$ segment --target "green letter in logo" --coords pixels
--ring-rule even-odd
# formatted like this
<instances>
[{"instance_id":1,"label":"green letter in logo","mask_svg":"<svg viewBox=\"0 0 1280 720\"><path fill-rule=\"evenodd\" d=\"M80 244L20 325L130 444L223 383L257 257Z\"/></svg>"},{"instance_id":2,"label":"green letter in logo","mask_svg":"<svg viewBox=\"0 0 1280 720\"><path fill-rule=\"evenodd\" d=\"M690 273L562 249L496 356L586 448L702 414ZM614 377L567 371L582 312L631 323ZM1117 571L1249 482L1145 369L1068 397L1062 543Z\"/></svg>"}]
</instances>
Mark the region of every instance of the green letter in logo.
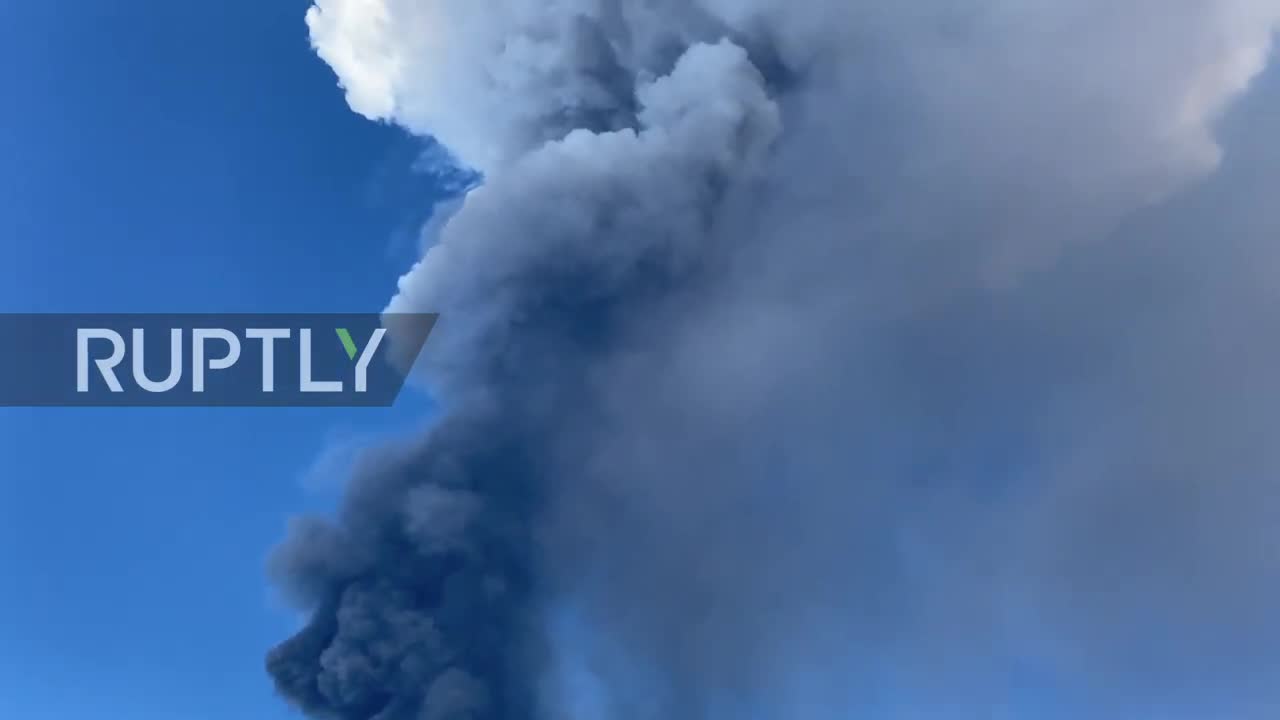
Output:
<instances>
[{"instance_id":1,"label":"green letter in logo","mask_svg":"<svg viewBox=\"0 0 1280 720\"><path fill-rule=\"evenodd\" d=\"M350 360L354 360L358 350L348 330L344 328L338 328L336 332Z\"/></svg>"}]
</instances>

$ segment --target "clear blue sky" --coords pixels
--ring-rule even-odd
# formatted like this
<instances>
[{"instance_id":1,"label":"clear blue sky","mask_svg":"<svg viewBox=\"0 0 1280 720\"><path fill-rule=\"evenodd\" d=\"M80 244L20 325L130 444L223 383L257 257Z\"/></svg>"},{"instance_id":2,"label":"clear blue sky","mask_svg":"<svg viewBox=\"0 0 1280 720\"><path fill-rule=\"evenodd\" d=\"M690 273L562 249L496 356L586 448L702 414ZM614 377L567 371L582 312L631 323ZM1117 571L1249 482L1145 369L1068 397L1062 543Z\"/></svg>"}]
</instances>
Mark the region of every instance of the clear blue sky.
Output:
<instances>
[{"instance_id":1,"label":"clear blue sky","mask_svg":"<svg viewBox=\"0 0 1280 720\"><path fill-rule=\"evenodd\" d=\"M411 173L419 145L397 131L361 120L347 109L330 70L309 51L303 17L307 0L227 0L197 4L164 0L61 0L0 4L0 312L101 311L363 312L379 310L413 257L414 234L433 198L433 179ZM406 427L428 411L422 398L405 398L395 410L92 410L0 410L0 717L28 720L266 720L291 716L273 697L260 658L269 645L285 636L293 619L273 602L262 572L264 558L290 513L329 501L302 480L333 438L390 432Z\"/></svg>"}]
</instances>

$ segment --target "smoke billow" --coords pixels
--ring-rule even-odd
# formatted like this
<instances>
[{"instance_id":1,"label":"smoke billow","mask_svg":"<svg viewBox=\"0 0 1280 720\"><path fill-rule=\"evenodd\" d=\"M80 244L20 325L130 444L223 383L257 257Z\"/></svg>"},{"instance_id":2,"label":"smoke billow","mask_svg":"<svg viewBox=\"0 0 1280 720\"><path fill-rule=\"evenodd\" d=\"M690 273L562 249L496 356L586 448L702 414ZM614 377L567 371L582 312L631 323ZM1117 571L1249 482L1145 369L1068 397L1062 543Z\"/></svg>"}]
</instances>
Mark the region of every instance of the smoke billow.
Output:
<instances>
[{"instance_id":1,"label":"smoke billow","mask_svg":"<svg viewBox=\"0 0 1280 720\"><path fill-rule=\"evenodd\" d=\"M1280 168L1262 123L1280 100L1267 71L1280 0L1066 0L890 3L879 0L319 0L307 17L316 51L337 71L353 110L436 139L485 178L440 226L389 307L443 313L422 371L447 413L418 443L372 452L358 469L336 518L299 520L272 561L276 578L312 620L267 658L280 692L312 716L340 720L531 718L1062 718L1267 719L1280 703L1280 343L1273 235L1280 227L1268 195Z\"/></svg>"}]
</instances>

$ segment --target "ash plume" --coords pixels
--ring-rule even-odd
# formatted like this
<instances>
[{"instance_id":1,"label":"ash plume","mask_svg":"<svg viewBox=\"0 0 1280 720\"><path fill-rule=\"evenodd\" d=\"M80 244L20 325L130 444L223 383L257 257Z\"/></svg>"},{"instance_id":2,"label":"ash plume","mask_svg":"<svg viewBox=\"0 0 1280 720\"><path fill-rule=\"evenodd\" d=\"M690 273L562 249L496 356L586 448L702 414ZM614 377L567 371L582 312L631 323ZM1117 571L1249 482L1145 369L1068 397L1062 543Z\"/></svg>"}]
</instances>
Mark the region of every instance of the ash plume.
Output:
<instances>
[{"instance_id":1,"label":"ash plume","mask_svg":"<svg viewBox=\"0 0 1280 720\"><path fill-rule=\"evenodd\" d=\"M433 138L485 178L435 230L421 260L403 279L389 309L442 313L421 372L446 413L416 444L374 451L358 469L336 517L299 519L271 561L275 578L312 619L266 661L281 694L313 717L339 720L847 718L1269 718L1280 704L1280 390L1274 241L1280 222L1266 193L1280 172L1263 123L1280 98L1268 67L1280 0L1069 0L893 3L873 0L319 0L306 17L317 53L335 69L354 111Z\"/></svg>"}]
</instances>

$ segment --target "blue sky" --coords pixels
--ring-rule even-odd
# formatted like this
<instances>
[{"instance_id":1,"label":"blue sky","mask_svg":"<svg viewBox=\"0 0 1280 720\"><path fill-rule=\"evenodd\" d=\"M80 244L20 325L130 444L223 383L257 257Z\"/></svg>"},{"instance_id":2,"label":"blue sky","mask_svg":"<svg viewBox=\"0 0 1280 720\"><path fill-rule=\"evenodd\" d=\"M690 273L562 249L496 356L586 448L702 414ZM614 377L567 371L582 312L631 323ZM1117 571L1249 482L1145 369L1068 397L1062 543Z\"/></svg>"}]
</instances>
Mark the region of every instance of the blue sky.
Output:
<instances>
[{"instance_id":1,"label":"blue sky","mask_svg":"<svg viewBox=\"0 0 1280 720\"><path fill-rule=\"evenodd\" d=\"M415 233L434 195L433 179L411 170L420 145L398 131L367 122L348 111L331 71L310 52L304 20L306 0L235 0L198 4L151 0L0 3L0 203L0 312L274 312L377 311L414 256ZM30 720L268 720L292 715L273 696L262 666L262 652L285 636L293 620L272 601L261 567L290 513L331 500L305 480L327 445L409 427L428 411L423 399L408 397L395 410L0 410L0 717Z\"/></svg>"}]
</instances>

